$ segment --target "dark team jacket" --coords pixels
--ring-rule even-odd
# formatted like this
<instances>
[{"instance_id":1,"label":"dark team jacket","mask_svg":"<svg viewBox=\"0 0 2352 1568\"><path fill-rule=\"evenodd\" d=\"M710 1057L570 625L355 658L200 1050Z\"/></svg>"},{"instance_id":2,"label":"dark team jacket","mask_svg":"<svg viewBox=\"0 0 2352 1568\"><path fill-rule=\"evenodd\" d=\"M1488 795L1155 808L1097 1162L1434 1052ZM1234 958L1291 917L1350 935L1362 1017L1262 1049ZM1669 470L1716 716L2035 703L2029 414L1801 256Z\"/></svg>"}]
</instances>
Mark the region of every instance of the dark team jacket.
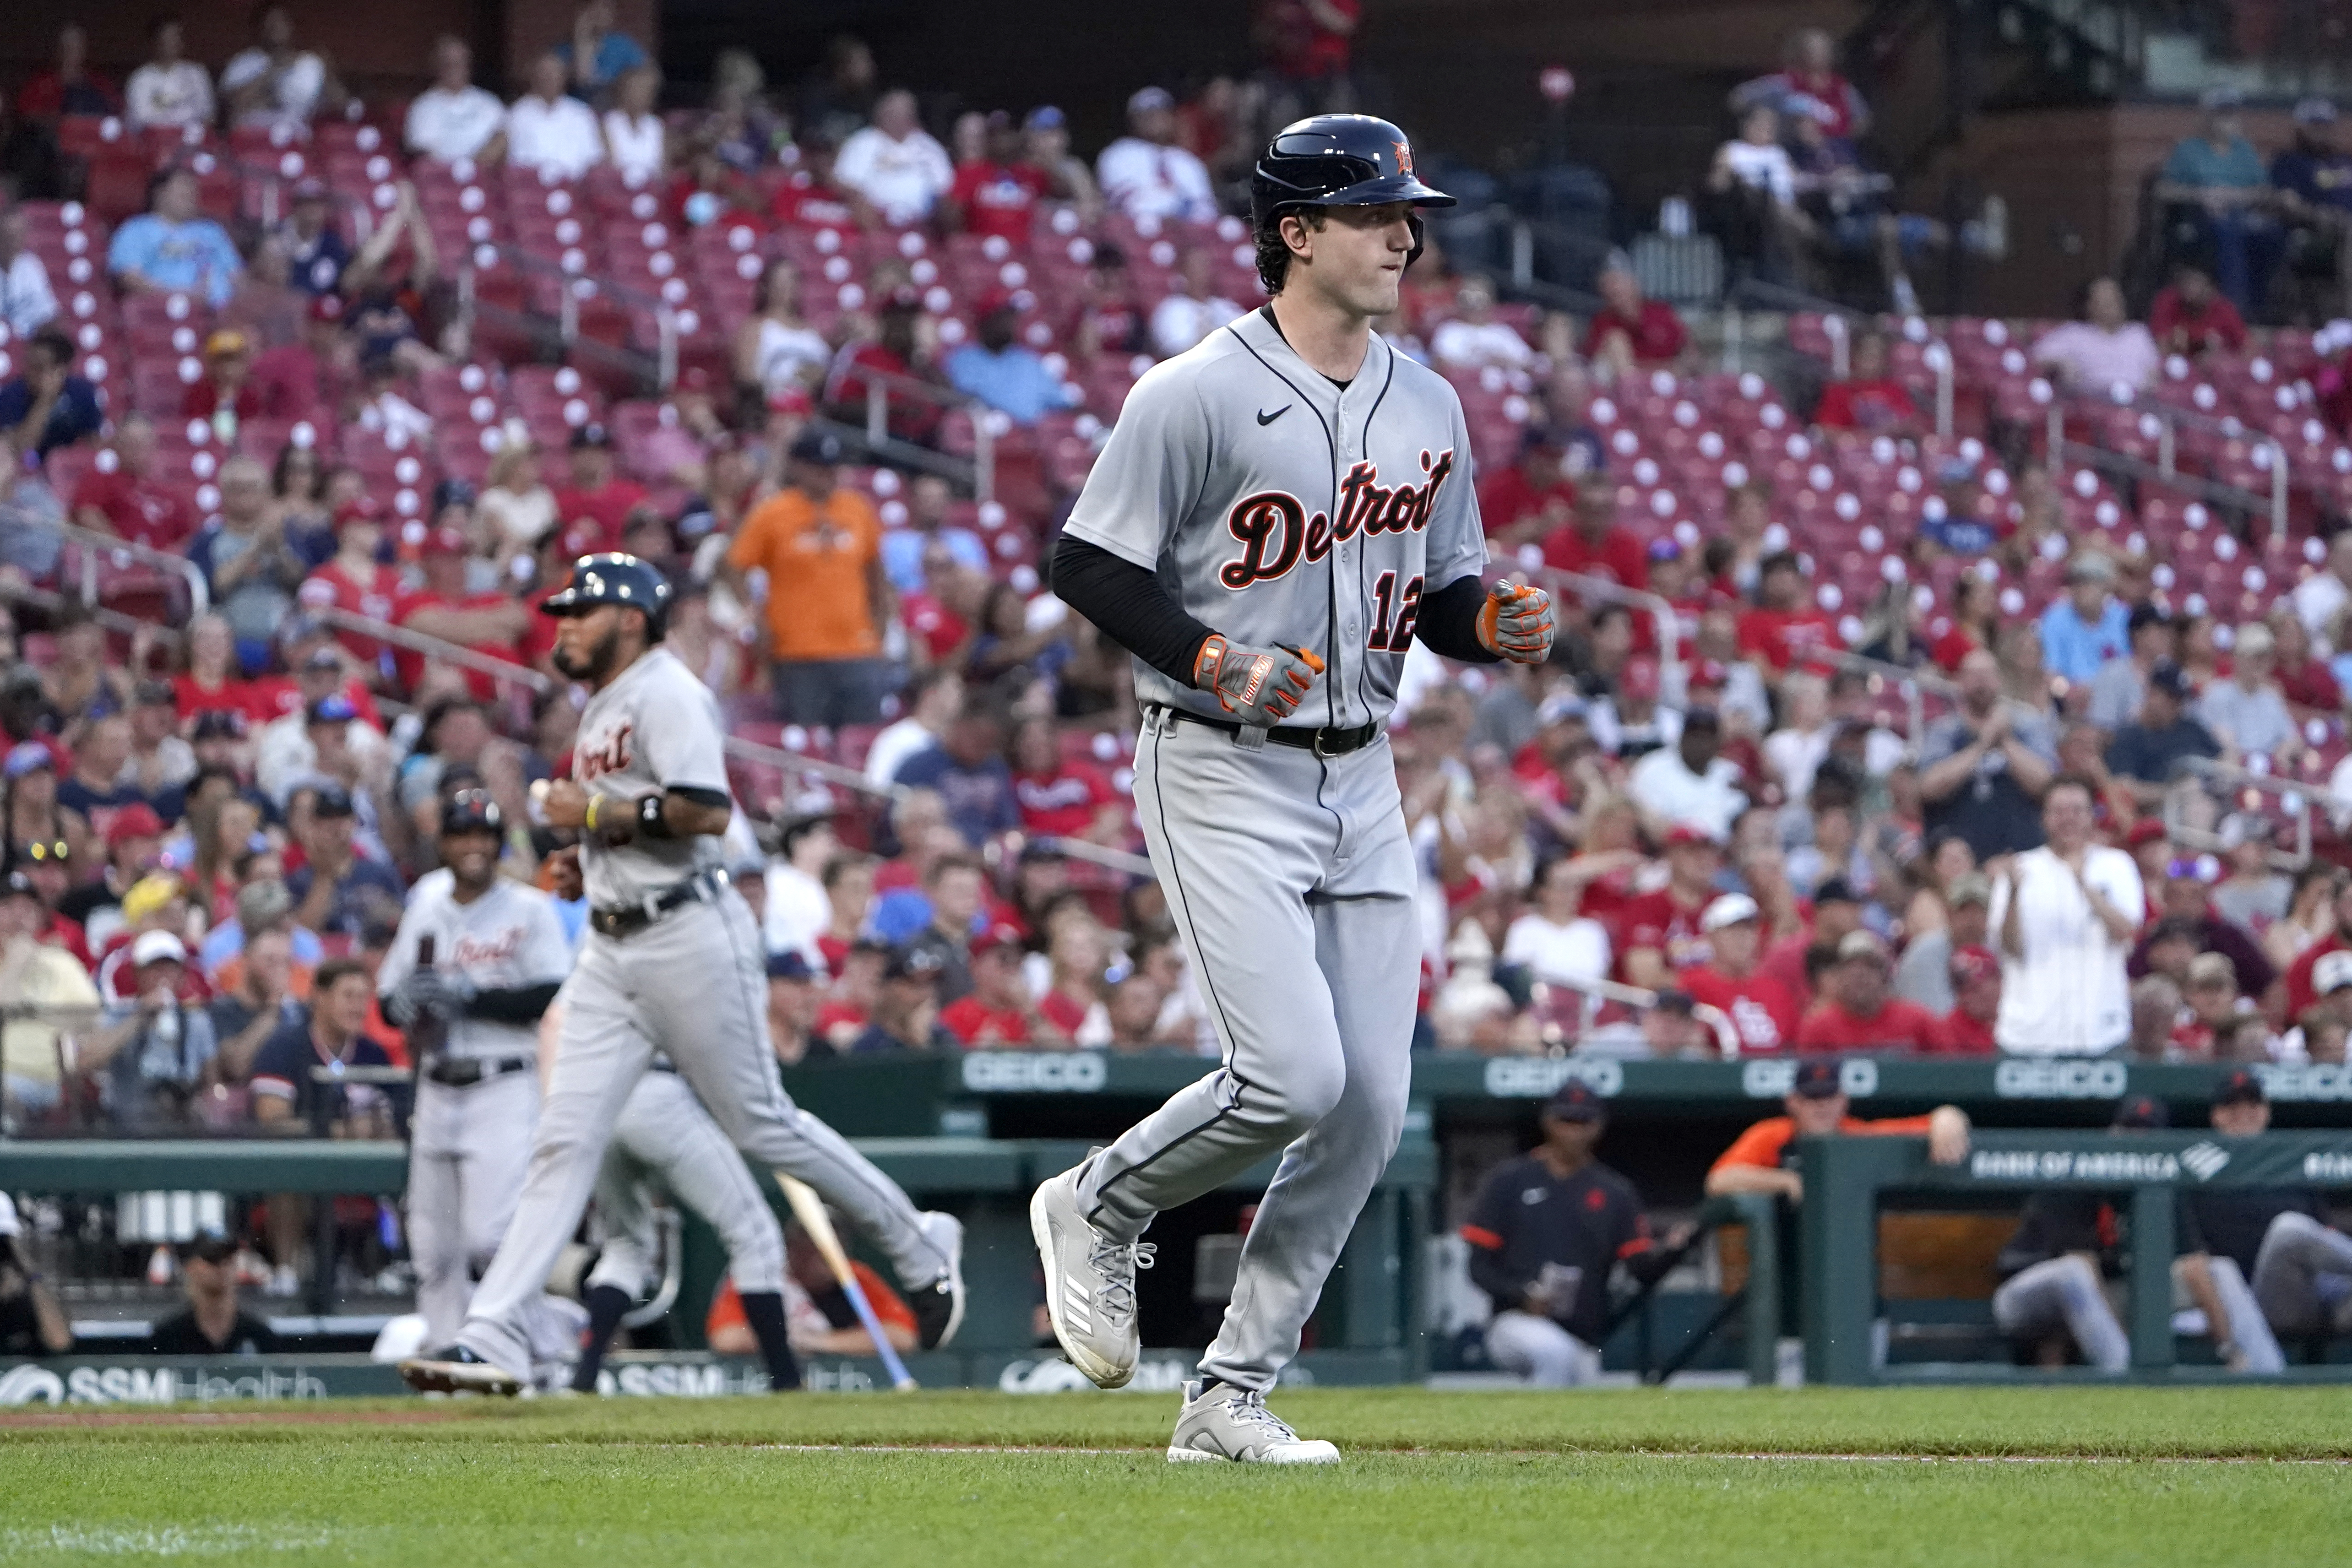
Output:
<instances>
[{"instance_id":1,"label":"dark team jacket","mask_svg":"<svg viewBox=\"0 0 2352 1568\"><path fill-rule=\"evenodd\" d=\"M2119 1209L2112 1196L2093 1191L2054 1190L2035 1193L2027 1199L2018 1228L1997 1259L1997 1271L2004 1281L2037 1263L2071 1253L2095 1254L2104 1278L2122 1277L2128 1246L2128 1209ZM2225 1195L2209 1194L2176 1194L2174 1204L2174 1254L2180 1257L2208 1250L2210 1231L2194 1208L2198 1198Z\"/></svg>"},{"instance_id":2,"label":"dark team jacket","mask_svg":"<svg viewBox=\"0 0 2352 1568\"><path fill-rule=\"evenodd\" d=\"M1664 1269L1636 1190L1625 1177L1595 1161L1563 1180L1531 1154L1504 1164L1487 1177L1460 1233L1470 1245L1469 1268L1472 1282L1491 1297L1497 1312L1517 1308L1548 1263L1580 1269L1583 1277L1563 1326L1579 1338L1597 1347L1604 1335L1609 1309L1608 1282L1613 1267L1621 1261L1645 1281Z\"/></svg>"}]
</instances>

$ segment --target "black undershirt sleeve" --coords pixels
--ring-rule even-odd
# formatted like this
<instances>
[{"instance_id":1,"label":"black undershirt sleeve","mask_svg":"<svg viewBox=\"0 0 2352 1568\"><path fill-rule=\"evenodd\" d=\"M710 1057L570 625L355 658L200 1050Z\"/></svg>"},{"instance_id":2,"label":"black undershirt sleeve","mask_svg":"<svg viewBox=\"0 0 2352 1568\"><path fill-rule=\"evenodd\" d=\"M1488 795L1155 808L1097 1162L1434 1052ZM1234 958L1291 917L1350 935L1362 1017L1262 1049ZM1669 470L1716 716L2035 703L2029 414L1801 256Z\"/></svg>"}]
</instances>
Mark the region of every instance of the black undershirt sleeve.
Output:
<instances>
[{"instance_id":1,"label":"black undershirt sleeve","mask_svg":"<svg viewBox=\"0 0 2352 1568\"><path fill-rule=\"evenodd\" d=\"M677 795L694 804L715 809L730 807L733 801L726 791L694 786L671 786L665 793Z\"/></svg>"},{"instance_id":2,"label":"black undershirt sleeve","mask_svg":"<svg viewBox=\"0 0 2352 1568\"><path fill-rule=\"evenodd\" d=\"M1443 656L1462 662L1491 664L1500 663L1500 656L1487 650L1477 639L1476 624L1488 592L1479 577L1468 574L1433 592L1423 591L1414 633L1423 644Z\"/></svg>"},{"instance_id":3,"label":"black undershirt sleeve","mask_svg":"<svg viewBox=\"0 0 2352 1568\"><path fill-rule=\"evenodd\" d=\"M492 1021L520 1025L537 1023L551 1003L561 987L559 982L548 982L534 986L488 989L477 992L465 1007L467 1016Z\"/></svg>"},{"instance_id":4,"label":"black undershirt sleeve","mask_svg":"<svg viewBox=\"0 0 2352 1568\"><path fill-rule=\"evenodd\" d=\"M1188 614L1154 573L1104 549L1064 533L1049 563L1049 582L1055 594L1123 647L1185 688L1192 685L1192 667L1202 644L1214 631Z\"/></svg>"}]
</instances>

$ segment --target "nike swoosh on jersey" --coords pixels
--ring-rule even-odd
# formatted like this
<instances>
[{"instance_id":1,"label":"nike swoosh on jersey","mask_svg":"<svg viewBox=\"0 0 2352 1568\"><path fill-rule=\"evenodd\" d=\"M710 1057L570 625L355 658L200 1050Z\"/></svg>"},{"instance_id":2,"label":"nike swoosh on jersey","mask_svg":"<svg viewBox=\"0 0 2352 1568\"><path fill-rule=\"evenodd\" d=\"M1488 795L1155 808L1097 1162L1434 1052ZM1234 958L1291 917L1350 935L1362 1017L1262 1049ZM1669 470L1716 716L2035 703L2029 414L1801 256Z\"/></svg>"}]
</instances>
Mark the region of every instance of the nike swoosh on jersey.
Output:
<instances>
[{"instance_id":1,"label":"nike swoosh on jersey","mask_svg":"<svg viewBox=\"0 0 2352 1568\"><path fill-rule=\"evenodd\" d=\"M1287 412L1292 404L1286 404L1270 413L1261 410L1256 414L1257 423L1262 427L1269 424Z\"/></svg>"}]
</instances>

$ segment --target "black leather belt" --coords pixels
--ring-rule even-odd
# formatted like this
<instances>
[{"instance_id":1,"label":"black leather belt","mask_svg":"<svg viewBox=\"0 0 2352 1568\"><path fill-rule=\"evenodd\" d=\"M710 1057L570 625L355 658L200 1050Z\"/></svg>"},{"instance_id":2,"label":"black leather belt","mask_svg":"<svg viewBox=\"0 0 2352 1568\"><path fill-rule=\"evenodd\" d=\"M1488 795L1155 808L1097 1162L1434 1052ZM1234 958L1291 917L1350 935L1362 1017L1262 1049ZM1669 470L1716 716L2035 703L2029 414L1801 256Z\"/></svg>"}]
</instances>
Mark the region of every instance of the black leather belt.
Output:
<instances>
[{"instance_id":1,"label":"black leather belt","mask_svg":"<svg viewBox=\"0 0 2352 1568\"><path fill-rule=\"evenodd\" d=\"M726 873L715 870L699 873L661 893L648 895L638 904L591 910L589 920L591 926L600 935L616 938L640 932L683 904L709 897L727 885Z\"/></svg>"},{"instance_id":2,"label":"black leather belt","mask_svg":"<svg viewBox=\"0 0 2352 1568\"><path fill-rule=\"evenodd\" d=\"M1310 751L1320 758L1349 754L1370 744L1380 735L1380 726L1374 721L1352 728L1279 727L1263 731L1269 743ZM1237 736L1247 727L1234 721L1205 716L1189 711L1167 707L1161 710L1168 722L1191 723Z\"/></svg>"},{"instance_id":3,"label":"black leather belt","mask_svg":"<svg viewBox=\"0 0 2352 1568\"><path fill-rule=\"evenodd\" d=\"M536 1068L536 1061L530 1057L514 1057L497 1059L456 1058L439 1056L430 1061L425 1068L425 1075L430 1082L455 1087L468 1087L514 1072Z\"/></svg>"}]
</instances>

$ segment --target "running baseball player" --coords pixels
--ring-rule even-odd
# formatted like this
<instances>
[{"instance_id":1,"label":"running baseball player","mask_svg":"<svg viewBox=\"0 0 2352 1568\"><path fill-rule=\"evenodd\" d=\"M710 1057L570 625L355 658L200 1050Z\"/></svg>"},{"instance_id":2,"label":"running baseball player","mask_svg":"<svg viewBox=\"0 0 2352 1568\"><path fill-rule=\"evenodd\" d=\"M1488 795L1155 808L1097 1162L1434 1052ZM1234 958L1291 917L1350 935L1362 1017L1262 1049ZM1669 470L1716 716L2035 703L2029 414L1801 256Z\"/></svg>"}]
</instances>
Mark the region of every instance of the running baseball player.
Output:
<instances>
[{"instance_id":1,"label":"running baseball player","mask_svg":"<svg viewBox=\"0 0 2352 1568\"><path fill-rule=\"evenodd\" d=\"M1150 1261L1149 1223L1280 1150L1283 1156L1244 1249L1231 1305L1178 1416L1170 1459L1328 1464L1339 1457L1330 1442L1302 1440L1264 1405L1402 1127L1419 967L1414 865L1384 729L1411 642L1466 662L1544 662L1554 638L1549 599L1538 590L1481 583L1486 557L1464 417L1452 388L1370 331L1371 320L1397 309L1401 276L1421 249L1420 208L1453 201L1417 179L1404 133L1373 117L1333 114L1298 121L1275 136L1252 181L1259 269L1273 298L1139 381L1072 514L1051 565L1055 591L1133 653L1143 720L1134 789L1151 857L1222 1039L1223 1066L1088 1160L1040 1186L1030 1207L1054 1330L1069 1360L1102 1387L1126 1384L1138 1358L1135 1271Z\"/></svg>"},{"instance_id":2,"label":"running baseball player","mask_svg":"<svg viewBox=\"0 0 2352 1568\"><path fill-rule=\"evenodd\" d=\"M464 789L443 806L438 843L442 867L418 879L378 975L384 1015L410 1034L418 1072L407 1200L409 1242L429 1344L446 1343L460 1327L476 1275L488 1267L511 1218L523 1184L539 1101L536 1026L572 967L571 948L551 899L541 891L498 874L505 825L500 809L485 789Z\"/></svg>"},{"instance_id":3,"label":"running baseball player","mask_svg":"<svg viewBox=\"0 0 2352 1568\"><path fill-rule=\"evenodd\" d=\"M598 1374L623 1318L655 1275L657 1260L653 1188L657 1185L703 1217L719 1233L730 1255L730 1272L776 1391L799 1388L800 1367L789 1342L784 1279L786 1254L782 1230L738 1151L666 1059L658 1059L627 1098L595 1183L595 1227L602 1244L599 1258L583 1284L590 1326L571 1384L578 1393L595 1393Z\"/></svg>"},{"instance_id":4,"label":"running baseball player","mask_svg":"<svg viewBox=\"0 0 2352 1568\"><path fill-rule=\"evenodd\" d=\"M525 1184L506 1236L476 1292L456 1343L401 1364L404 1378L420 1390L519 1394L530 1364L520 1317L580 1219L622 1107L658 1051L666 1053L733 1143L751 1159L802 1179L873 1233L905 1285L927 1348L949 1342L962 1316L961 1226L950 1215L918 1212L902 1191L830 1128L793 1105L782 1090L766 1034L764 955L749 907L729 889L719 844L732 812L716 698L662 643L670 588L656 570L632 555L584 556L542 611L561 619L552 659L560 672L591 688L574 744L572 777L550 785L541 804L551 828L580 833L579 866L591 908L589 932L573 976Z\"/></svg>"}]
</instances>

